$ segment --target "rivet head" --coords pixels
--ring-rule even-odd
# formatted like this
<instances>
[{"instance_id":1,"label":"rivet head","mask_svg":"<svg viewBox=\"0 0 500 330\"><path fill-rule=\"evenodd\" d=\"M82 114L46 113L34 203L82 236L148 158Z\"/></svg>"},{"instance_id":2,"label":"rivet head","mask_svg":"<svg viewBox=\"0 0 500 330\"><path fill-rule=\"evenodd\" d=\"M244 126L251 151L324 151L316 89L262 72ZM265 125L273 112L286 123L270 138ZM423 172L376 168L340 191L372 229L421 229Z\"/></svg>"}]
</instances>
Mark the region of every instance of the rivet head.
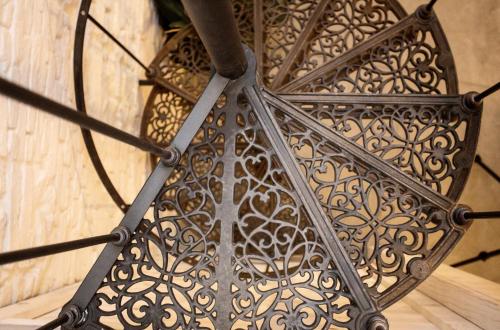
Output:
<instances>
[{"instance_id":1,"label":"rivet head","mask_svg":"<svg viewBox=\"0 0 500 330\"><path fill-rule=\"evenodd\" d=\"M117 246L124 246L130 241L131 237L131 233L129 229L127 227L123 226L119 226L112 230L113 235L114 234L118 234L120 236L119 240L114 242L113 244Z\"/></svg>"},{"instance_id":2,"label":"rivet head","mask_svg":"<svg viewBox=\"0 0 500 330\"><path fill-rule=\"evenodd\" d=\"M416 17L423 23L425 23L429 21L433 16L433 11L428 9L426 5L422 5L418 7L416 11Z\"/></svg>"},{"instance_id":3,"label":"rivet head","mask_svg":"<svg viewBox=\"0 0 500 330\"><path fill-rule=\"evenodd\" d=\"M148 69L147 69L145 74L147 78L151 79L152 78L156 77L157 73L157 70L156 69L152 67L148 67Z\"/></svg>"},{"instance_id":4,"label":"rivet head","mask_svg":"<svg viewBox=\"0 0 500 330\"><path fill-rule=\"evenodd\" d=\"M458 205L452 210L451 215L451 219L453 223L459 226L466 226L468 225L473 221L465 218L465 213L473 211L467 206L465 205Z\"/></svg>"},{"instance_id":5,"label":"rivet head","mask_svg":"<svg viewBox=\"0 0 500 330\"><path fill-rule=\"evenodd\" d=\"M386 318L380 314L372 316L368 321L367 324L367 330L387 330L389 329L389 325Z\"/></svg>"},{"instance_id":6,"label":"rivet head","mask_svg":"<svg viewBox=\"0 0 500 330\"><path fill-rule=\"evenodd\" d=\"M166 166L171 167L175 166L180 161L180 157L181 157L180 153L177 149L173 147L169 147L167 150L169 151L170 155L168 158L164 157L165 158L161 158L162 163Z\"/></svg>"},{"instance_id":7,"label":"rivet head","mask_svg":"<svg viewBox=\"0 0 500 330\"><path fill-rule=\"evenodd\" d=\"M69 305L65 307L64 307L60 315L66 315L67 317L67 321L61 326L63 327L70 328L74 328L79 324L80 324L85 321L83 319L83 314L80 309L77 305Z\"/></svg>"},{"instance_id":8,"label":"rivet head","mask_svg":"<svg viewBox=\"0 0 500 330\"><path fill-rule=\"evenodd\" d=\"M430 267L427 262L421 259L418 259L411 261L409 265L409 270L411 275L420 280L422 280L428 277L431 271Z\"/></svg>"}]
</instances>

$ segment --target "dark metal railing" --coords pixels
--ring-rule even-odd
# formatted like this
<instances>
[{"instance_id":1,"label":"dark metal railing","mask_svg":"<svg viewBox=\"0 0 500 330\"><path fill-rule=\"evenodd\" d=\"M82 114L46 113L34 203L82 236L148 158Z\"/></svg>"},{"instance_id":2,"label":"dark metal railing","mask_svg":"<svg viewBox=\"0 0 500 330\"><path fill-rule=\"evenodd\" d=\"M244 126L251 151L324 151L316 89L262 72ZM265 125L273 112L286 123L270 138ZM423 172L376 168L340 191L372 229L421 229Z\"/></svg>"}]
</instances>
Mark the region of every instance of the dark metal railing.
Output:
<instances>
[{"instance_id":1,"label":"dark metal railing","mask_svg":"<svg viewBox=\"0 0 500 330\"><path fill-rule=\"evenodd\" d=\"M427 11L432 11L434 6L437 1L438 0L432 0L425 6L427 7L425 7Z\"/></svg>"},{"instance_id":2,"label":"dark metal railing","mask_svg":"<svg viewBox=\"0 0 500 330\"><path fill-rule=\"evenodd\" d=\"M478 155L476 155L475 159L475 163L476 163L492 177L498 182L500 182L500 176L494 171L486 164L483 162L482 158Z\"/></svg>"},{"instance_id":3,"label":"dark metal railing","mask_svg":"<svg viewBox=\"0 0 500 330\"><path fill-rule=\"evenodd\" d=\"M484 91L478 94L473 97L474 101L478 103L482 102L484 99L485 98L496 92L500 89L500 82L499 82L494 85L490 87Z\"/></svg>"},{"instance_id":4,"label":"dark metal railing","mask_svg":"<svg viewBox=\"0 0 500 330\"><path fill-rule=\"evenodd\" d=\"M487 219L500 218L500 211L488 211L484 212L464 212L463 216L466 220L470 220Z\"/></svg>"},{"instance_id":5,"label":"dark metal railing","mask_svg":"<svg viewBox=\"0 0 500 330\"><path fill-rule=\"evenodd\" d=\"M171 150L161 148L151 143L89 116L84 113L75 110L16 84L0 77L0 93L16 100L34 107L35 108L76 124L82 127L102 134L156 155L164 159L168 160L175 156Z\"/></svg>"},{"instance_id":6,"label":"dark metal railing","mask_svg":"<svg viewBox=\"0 0 500 330\"><path fill-rule=\"evenodd\" d=\"M499 249L489 252L483 251L481 252L476 256L450 265L453 267L459 267L472 263L479 261L486 261L491 258L493 257L500 256L500 249Z\"/></svg>"},{"instance_id":7,"label":"dark metal railing","mask_svg":"<svg viewBox=\"0 0 500 330\"><path fill-rule=\"evenodd\" d=\"M65 324L69 320L69 316L66 314L62 314L62 315L46 324L38 328L37 330L52 330L57 328Z\"/></svg>"},{"instance_id":8,"label":"dark metal railing","mask_svg":"<svg viewBox=\"0 0 500 330\"><path fill-rule=\"evenodd\" d=\"M41 257L74 250L97 245L110 242L118 242L123 239L121 234L116 232L112 232L114 233L87 238L48 245L25 249L1 253L0 254L0 265Z\"/></svg>"}]
</instances>

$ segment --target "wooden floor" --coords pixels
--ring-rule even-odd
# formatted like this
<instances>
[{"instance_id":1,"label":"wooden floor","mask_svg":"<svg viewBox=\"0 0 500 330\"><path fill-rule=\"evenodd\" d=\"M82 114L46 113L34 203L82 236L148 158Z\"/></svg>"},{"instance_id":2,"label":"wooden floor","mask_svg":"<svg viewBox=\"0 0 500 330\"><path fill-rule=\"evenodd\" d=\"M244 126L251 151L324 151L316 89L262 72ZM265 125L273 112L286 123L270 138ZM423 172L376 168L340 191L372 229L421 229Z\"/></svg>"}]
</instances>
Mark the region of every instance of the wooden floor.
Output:
<instances>
[{"instance_id":1,"label":"wooden floor","mask_svg":"<svg viewBox=\"0 0 500 330\"><path fill-rule=\"evenodd\" d=\"M401 330L462 329L483 329L500 330L500 285L495 283L447 266L443 265L415 291L411 293L401 301L387 309L383 314L388 318L391 330ZM79 285L75 284L0 309L0 330L6 330L35 329L57 317L62 305L70 299Z\"/></svg>"}]
</instances>

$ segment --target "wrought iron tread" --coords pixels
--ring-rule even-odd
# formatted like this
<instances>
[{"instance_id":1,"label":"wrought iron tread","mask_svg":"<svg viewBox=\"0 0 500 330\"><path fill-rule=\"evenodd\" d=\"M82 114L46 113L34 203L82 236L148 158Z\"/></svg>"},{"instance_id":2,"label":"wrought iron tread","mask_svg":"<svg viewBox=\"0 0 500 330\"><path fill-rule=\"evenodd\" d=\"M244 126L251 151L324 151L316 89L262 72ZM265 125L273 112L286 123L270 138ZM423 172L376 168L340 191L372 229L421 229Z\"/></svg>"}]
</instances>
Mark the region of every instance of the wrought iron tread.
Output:
<instances>
[{"instance_id":1,"label":"wrought iron tread","mask_svg":"<svg viewBox=\"0 0 500 330\"><path fill-rule=\"evenodd\" d=\"M408 15L397 1L390 0L384 1L352 1L337 0L333 1L322 1L317 7L313 16L304 29L293 50L289 53L279 71L276 78L268 88L275 90L286 82L290 82L341 55L348 52L358 44L369 39L377 33L386 29Z\"/></svg>"},{"instance_id":2,"label":"wrought iron tread","mask_svg":"<svg viewBox=\"0 0 500 330\"><path fill-rule=\"evenodd\" d=\"M284 164L268 130L261 124L268 121L260 116L268 113L256 97L255 76L248 72L245 77L231 83L225 91L225 104L211 111L155 200L152 220L144 219L107 274L86 310L82 328L97 328L121 326L127 328L235 329L240 328L273 329L281 326L299 329L312 329L336 327L352 329L365 328L368 321L377 312L361 285L353 295L352 282L357 278L345 274L352 266L346 259L341 268L337 258L342 251L335 235L329 243L323 238L329 231L320 231L302 196L303 191L295 185L288 168L290 164ZM339 247L333 252L326 247L336 241ZM251 91L245 95L244 88Z\"/></svg>"},{"instance_id":3,"label":"wrought iron tread","mask_svg":"<svg viewBox=\"0 0 500 330\"><path fill-rule=\"evenodd\" d=\"M451 200L431 190L421 183L395 169L390 169L390 165L374 156L365 153L363 149L340 134L305 114L301 110L269 93L265 93L265 97L289 145L301 167L302 173L310 185L351 259L368 289L380 308L385 308L416 287L444 258L465 232L466 228L455 225L451 218L455 205Z\"/></svg>"},{"instance_id":4,"label":"wrought iron tread","mask_svg":"<svg viewBox=\"0 0 500 330\"><path fill-rule=\"evenodd\" d=\"M464 96L414 95L397 95L335 94L289 94L281 95L282 98L292 103L303 112L311 116L336 132L363 147L363 151L371 153L393 165L400 171L453 200L457 200L463 189L473 163L478 139L482 108L470 109L465 105Z\"/></svg>"},{"instance_id":5,"label":"wrought iron tread","mask_svg":"<svg viewBox=\"0 0 500 330\"><path fill-rule=\"evenodd\" d=\"M397 1L393 0L362 1L340 0L329 1L319 0L298 1L246 0L233 0L234 9L243 41L255 50L259 72L265 86L272 88L289 81L292 77L281 76L292 67L306 66L309 70L330 58L349 51L352 47L366 39L370 38L379 31L394 24L407 15ZM174 127L179 128L181 122L171 121L179 116L168 112L179 111L180 96L191 103L195 100L210 75L209 58L193 27L189 26L169 40L151 63L151 69L159 75L154 78L156 83L166 88L167 95L163 97L156 91L151 94L144 112L143 124L141 128L141 136L165 146L169 141L159 138L173 133L158 134L153 126ZM159 101L160 98L178 100L172 102L172 111L165 107L168 103ZM169 117L164 121L158 121L158 103L162 103L161 118ZM342 45L329 45L328 39L333 38ZM341 18L331 21L332 13L339 14ZM318 56L325 57L321 62L314 57ZM279 76L279 82L274 81L275 76Z\"/></svg>"},{"instance_id":6,"label":"wrought iron tread","mask_svg":"<svg viewBox=\"0 0 500 330\"><path fill-rule=\"evenodd\" d=\"M446 38L438 20L435 15L423 18L421 6L415 13L404 18L390 27L380 32L341 55L279 88L279 92L335 92L385 94L458 94L457 81L453 58Z\"/></svg>"}]
</instances>

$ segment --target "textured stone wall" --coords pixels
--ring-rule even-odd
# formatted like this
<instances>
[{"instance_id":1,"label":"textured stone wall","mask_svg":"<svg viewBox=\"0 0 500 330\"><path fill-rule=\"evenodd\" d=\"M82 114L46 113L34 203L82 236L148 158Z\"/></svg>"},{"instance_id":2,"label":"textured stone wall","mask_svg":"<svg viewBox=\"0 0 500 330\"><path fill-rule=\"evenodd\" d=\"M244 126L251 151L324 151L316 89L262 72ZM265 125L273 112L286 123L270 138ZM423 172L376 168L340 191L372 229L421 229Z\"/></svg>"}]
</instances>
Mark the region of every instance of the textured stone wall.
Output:
<instances>
[{"instance_id":1,"label":"textured stone wall","mask_svg":"<svg viewBox=\"0 0 500 330\"><path fill-rule=\"evenodd\" d=\"M121 214L99 181L88 156L78 127L4 98L0 97L0 252L42 245L107 233L121 220ZM73 75L72 57L75 27L80 4L80 0L0 0L0 76L8 78L74 108ZM87 97L87 107L91 115L138 136L141 113L146 93L138 87L137 80L143 77L143 70L89 22L84 57L85 86ZM102 247L95 247L0 267L0 307L77 281L86 274ZM159 46L160 34L152 8L152 2L148 0L94 0L90 13L147 64L153 57ZM105 164L118 188L124 195L126 202L130 202L142 185L149 168L148 157L141 151L98 135L96 141Z\"/></svg>"}]
</instances>

